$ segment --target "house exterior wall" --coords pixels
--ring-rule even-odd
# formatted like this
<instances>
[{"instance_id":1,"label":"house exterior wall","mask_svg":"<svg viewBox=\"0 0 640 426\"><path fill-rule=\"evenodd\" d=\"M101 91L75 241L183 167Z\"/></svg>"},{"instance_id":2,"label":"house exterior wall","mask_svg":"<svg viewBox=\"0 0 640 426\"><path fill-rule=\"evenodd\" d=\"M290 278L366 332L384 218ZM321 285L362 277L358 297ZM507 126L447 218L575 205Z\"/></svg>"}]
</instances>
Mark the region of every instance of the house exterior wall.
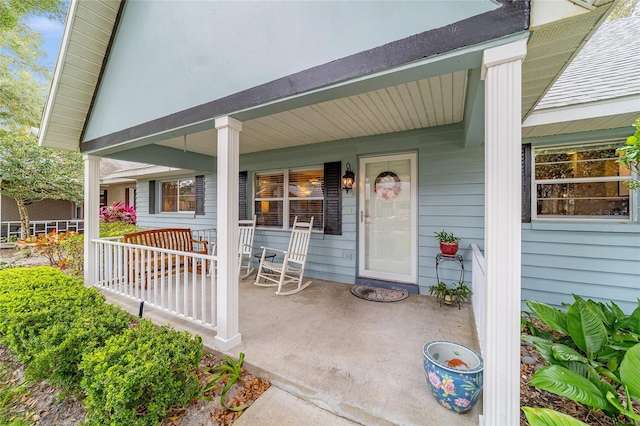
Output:
<instances>
[{"instance_id":1,"label":"house exterior wall","mask_svg":"<svg viewBox=\"0 0 640 426\"><path fill-rule=\"evenodd\" d=\"M33 202L27 206L30 221L43 220L66 220L75 218L75 203L68 201L47 199L42 201ZM10 197L2 196L2 212L1 219L3 222L12 221L19 221L20 217L17 206L14 200Z\"/></svg>"},{"instance_id":2,"label":"house exterior wall","mask_svg":"<svg viewBox=\"0 0 640 426\"><path fill-rule=\"evenodd\" d=\"M253 194L253 171L320 165L332 161L350 162L358 180L358 161L360 157L413 151L418 153L419 214L418 271L420 293L428 293L428 286L436 283L435 256L440 252L432 233L444 229L461 237L460 253L464 258L467 282L471 277L471 243L484 249L484 148L462 148L463 129L458 125L437 128L269 151L241 156L240 170L249 171L248 193ZM535 299L557 306L572 299L572 293L602 301L614 300L625 312L634 309L640 283L640 226L639 222L608 224L597 221L592 222L552 221L548 220L522 224L522 299ZM354 192L343 192L342 235L337 236L314 233L311 241L306 274L311 277L353 283L357 274L358 222L358 201ZM205 180L205 216L168 213L148 214L148 180L138 181L138 223L144 227L165 227L182 226L198 229L216 227L216 175L208 174ZM257 229L253 246L256 252L263 246L286 249L289 238L287 231ZM459 273L452 261L441 265L439 272L441 280L455 282ZM248 203L252 211L253 205L251 196Z\"/></svg>"},{"instance_id":3,"label":"house exterior wall","mask_svg":"<svg viewBox=\"0 0 640 426\"><path fill-rule=\"evenodd\" d=\"M640 292L640 201L640 194L636 191L634 204L629 209L636 213L632 221L618 222L611 220L559 220L547 219L522 224L522 298L537 300L557 306L573 300L572 294L604 302L613 301L628 313L635 309ZM620 138L620 128L606 131L559 135L553 137L531 138L522 141L533 146L546 146L590 143L619 140L622 147L625 138Z\"/></svg>"},{"instance_id":4,"label":"house exterior wall","mask_svg":"<svg viewBox=\"0 0 640 426\"><path fill-rule=\"evenodd\" d=\"M471 264L471 242L482 246L484 209L483 168L483 152L482 148L462 149L463 132L461 124L430 129L342 141L243 155L240 159L240 170L249 172L248 193L253 194L253 172L267 170L320 165L334 161L350 162L357 175L358 157L406 152L418 152L419 216L418 220L419 240L418 246L419 259L418 270L420 293L428 293L428 286L435 283L435 256L440 251L432 234L445 228L463 238L460 252L464 257L468 269ZM357 198L354 192L343 193L342 236L313 233L305 275L318 278L353 283L357 274ZM138 224L144 227L186 226L195 229L216 226L215 175L205 175L205 216L168 213L148 214L148 179L138 182ZM286 250L289 239L288 231L257 229L253 246L257 252L262 245ZM459 271L452 265L443 265L440 270L440 277L451 281L459 279ZM248 204L253 209L251 197Z\"/></svg>"},{"instance_id":5,"label":"house exterior wall","mask_svg":"<svg viewBox=\"0 0 640 426\"><path fill-rule=\"evenodd\" d=\"M159 212L159 208L156 208L156 214L149 214L149 179L137 181L136 202L137 206L136 210L138 222L138 225L144 228L167 228L184 227L191 228L192 230L212 228L216 226L217 186L216 176L208 173L205 177L205 215L196 215L193 213ZM160 183L164 180L175 180L192 178L196 175L183 175L156 179L156 200L159 200Z\"/></svg>"},{"instance_id":6,"label":"house exterior wall","mask_svg":"<svg viewBox=\"0 0 640 426\"><path fill-rule=\"evenodd\" d=\"M571 294L604 302L613 301L629 314L637 305L637 299L640 294L640 230L636 224L605 225L595 224L567 224L559 223L537 224L523 224L522 237L522 299L532 299L558 306L562 303L574 301Z\"/></svg>"},{"instance_id":7,"label":"house exterior wall","mask_svg":"<svg viewBox=\"0 0 640 426\"><path fill-rule=\"evenodd\" d=\"M121 18L84 138L89 140L242 91L323 64L436 28L442 27L501 7L491 0L463 1L464 6L452 7L448 2L399 2L395 1L337 2L127 2Z\"/></svg>"}]
</instances>

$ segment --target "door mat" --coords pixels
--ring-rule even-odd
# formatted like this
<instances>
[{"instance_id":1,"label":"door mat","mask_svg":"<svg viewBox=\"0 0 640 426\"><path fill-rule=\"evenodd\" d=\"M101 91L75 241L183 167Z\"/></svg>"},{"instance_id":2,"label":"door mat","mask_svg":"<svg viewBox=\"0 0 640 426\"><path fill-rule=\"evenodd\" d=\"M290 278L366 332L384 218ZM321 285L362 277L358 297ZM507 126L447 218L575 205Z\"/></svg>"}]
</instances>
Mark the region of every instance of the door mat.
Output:
<instances>
[{"instance_id":1,"label":"door mat","mask_svg":"<svg viewBox=\"0 0 640 426\"><path fill-rule=\"evenodd\" d=\"M353 285L350 290L352 294L362 299L377 302L394 302L403 300L409 297L409 293L405 291L372 287L361 285Z\"/></svg>"}]
</instances>

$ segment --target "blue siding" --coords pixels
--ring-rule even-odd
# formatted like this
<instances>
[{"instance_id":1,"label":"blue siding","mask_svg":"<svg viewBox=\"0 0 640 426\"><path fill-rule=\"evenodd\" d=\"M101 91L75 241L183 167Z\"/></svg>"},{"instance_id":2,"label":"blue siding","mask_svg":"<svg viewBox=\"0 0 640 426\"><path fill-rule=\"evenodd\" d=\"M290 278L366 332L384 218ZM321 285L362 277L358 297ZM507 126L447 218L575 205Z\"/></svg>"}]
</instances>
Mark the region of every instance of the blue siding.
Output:
<instances>
[{"instance_id":1,"label":"blue siding","mask_svg":"<svg viewBox=\"0 0 640 426\"><path fill-rule=\"evenodd\" d=\"M613 300L625 311L630 312L637 306L637 300L640 296L640 228L637 223L621 224L615 225L618 232L600 230L601 223L581 224L577 230L566 230L562 222L556 222L555 227L550 223L545 224L545 229L540 229L527 225L523 226L522 237L522 299L535 299L558 306L564 302L570 303L573 299L572 294L605 302ZM589 224L592 230L584 230Z\"/></svg>"},{"instance_id":2,"label":"blue siding","mask_svg":"<svg viewBox=\"0 0 640 426\"><path fill-rule=\"evenodd\" d=\"M184 213L165 213L159 212L159 207L156 208L157 214L149 214L148 194L149 188L148 180L138 180L137 185L136 198L138 225L145 228L159 228L182 227L194 229L199 229L214 228L216 225L217 188L215 175L209 174L205 176L205 215L199 215ZM158 178L156 186L156 202L158 203L160 199L160 182L163 180L169 180L185 178L193 178L194 175L181 176L166 178Z\"/></svg>"},{"instance_id":3,"label":"blue siding","mask_svg":"<svg viewBox=\"0 0 640 426\"><path fill-rule=\"evenodd\" d=\"M471 279L471 243L484 249L484 158L483 147L462 149L463 134L460 125L326 143L243 155L240 160L240 169L249 171L248 193L252 194L252 171L319 165L332 161L350 162L356 172L359 156L418 151L419 212L418 225L418 283L421 293L428 293L428 286L436 283L435 257L440 251L432 233L445 229L461 237L460 254L464 256L467 282ZM545 221L522 225L522 298L534 299L557 305L572 300L571 293L604 301L613 300L627 311L633 309L640 294L640 223ZM357 272L358 211L357 198L353 192L343 194L343 235L330 237L317 232L312 235L307 276L349 283L354 282ZM146 227L183 226L195 229L216 226L216 186L215 174L206 176L205 216L182 215L161 213L148 215L148 181L139 181L138 188L139 223ZM290 235L287 231L257 230L254 247L257 252L261 246L286 249ZM459 268L452 262L445 262L439 270L440 279L450 283L459 280Z\"/></svg>"}]
</instances>

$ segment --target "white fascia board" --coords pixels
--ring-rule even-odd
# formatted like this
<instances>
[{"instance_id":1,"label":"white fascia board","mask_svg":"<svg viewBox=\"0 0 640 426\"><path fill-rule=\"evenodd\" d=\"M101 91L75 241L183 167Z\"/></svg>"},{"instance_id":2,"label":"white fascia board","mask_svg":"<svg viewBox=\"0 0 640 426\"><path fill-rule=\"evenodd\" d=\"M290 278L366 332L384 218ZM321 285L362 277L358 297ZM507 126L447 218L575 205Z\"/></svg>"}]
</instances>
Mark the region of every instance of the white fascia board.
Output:
<instances>
[{"instance_id":1,"label":"white fascia board","mask_svg":"<svg viewBox=\"0 0 640 426\"><path fill-rule=\"evenodd\" d=\"M607 3L612 3L614 0L600 1L595 5L593 0L532 0L531 5L530 29L535 29L543 25L591 12L596 9L596 6L600 6Z\"/></svg>"},{"instance_id":2,"label":"white fascia board","mask_svg":"<svg viewBox=\"0 0 640 426\"><path fill-rule=\"evenodd\" d=\"M70 3L60 48L56 64L49 94L42 117L38 142L40 146L63 149L70 151L78 151L79 147L72 143L63 145L59 143L51 144L45 142L48 129L48 127L60 82L60 80L70 42L71 34L77 10L78 0L70 0Z\"/></svg>"},{"instance_id":3,"label":"white fascia board","mask_svg":"<svg viewBox=\"0 0 640 426\"><path fill-rule=\"evenodd\" d=\"M523 127L530 127L581 120L636 112L640 112L640 94L636 94L628 97L604 100L600 101L561 107L537 110L527 117L523 124Z\"/></svg>"}]
</instances>

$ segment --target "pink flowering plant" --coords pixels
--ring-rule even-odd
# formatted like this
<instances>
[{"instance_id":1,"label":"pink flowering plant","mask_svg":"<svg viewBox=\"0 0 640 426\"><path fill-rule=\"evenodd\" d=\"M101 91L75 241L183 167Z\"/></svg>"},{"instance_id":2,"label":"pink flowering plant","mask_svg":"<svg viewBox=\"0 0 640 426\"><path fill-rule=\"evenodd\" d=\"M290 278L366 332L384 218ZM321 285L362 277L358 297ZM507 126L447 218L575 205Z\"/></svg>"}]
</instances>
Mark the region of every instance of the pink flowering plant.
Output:
<instances>
[{"instance_id":1,"label":"pink flowering plant","mask_svg":"<svg viewBox=\"0 0 640 426\"><path fill-rule=\"evenodd\" d=\"M126 205L122 202L115 202L110 206L106 206L101 208L99 214L101 220L107 223L112 222L121 222L129 224L136 224L137 220L136 211L134 207Z\"/></svg>"}]
</instances>

